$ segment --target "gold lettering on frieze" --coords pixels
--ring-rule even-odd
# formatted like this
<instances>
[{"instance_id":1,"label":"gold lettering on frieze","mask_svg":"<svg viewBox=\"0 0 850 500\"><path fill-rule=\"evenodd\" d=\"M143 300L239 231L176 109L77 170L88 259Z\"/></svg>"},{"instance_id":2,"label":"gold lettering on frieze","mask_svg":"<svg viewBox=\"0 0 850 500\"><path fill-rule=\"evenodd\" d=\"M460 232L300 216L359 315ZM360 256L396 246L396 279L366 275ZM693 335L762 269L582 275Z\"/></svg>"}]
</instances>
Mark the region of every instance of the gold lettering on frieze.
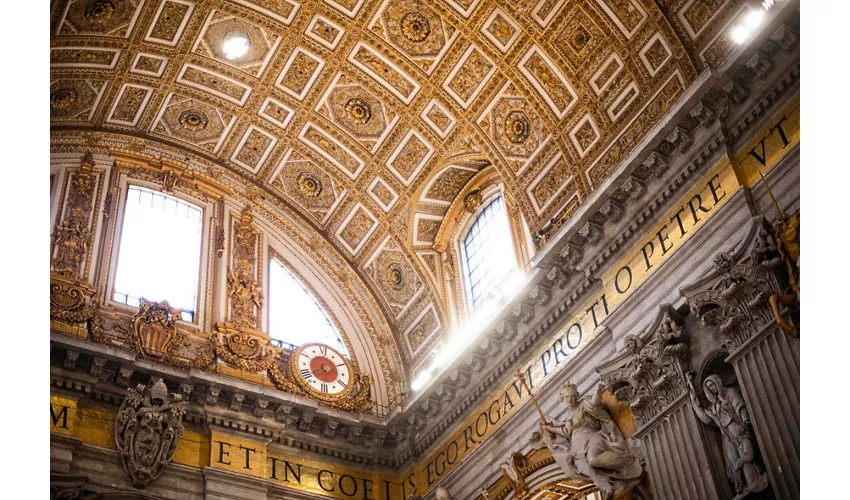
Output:
<instances>
[{"instance_id":1,"label":"gold lettering on frieze","mask_svg":"<svg viewBox=\"0 0 850 500\"><path fill-rule=\"evenodd\" d=\"M760 172L765 173L778 164L780 160L800 142L800 97L798 93L785 107L781 112L777 114L759 134L736 154L736 162L741 184L749 188L755 185L760 179Z\"/></svg>"},{"instance_id":2,"label":"gold lettering on frieze","mask_svg":"<svg viewBox=\"0 0 850 500\"><path fill-rule=\"evenodd\" d=\"M541 350L531 357L520 369L532 393L563 368L585 346L598 334L598 326L689 239L740 187L730 160L726 158L715 167L668 213L652 229L632 250L602 277L602 289L576 312ZM512 379L497 391L465 421L424 462L413 467L404 475L406 481L417 486L416 495L423 496L434 488L458 464L470 455L530 399L528 389L516 379Z\"/></svg>"},{"instance_id":3,"label":"gold lettering on frieze","mask_svg":"<svg viewBox=\"0 0 850 500\"><path fill-rule=\"evenodd\" d=\"M270 480L282 487L310 493L326 498L342 500L405 500L413 490L410 483L404 483L401 478L377 473L366 473L271 450L265 444L228 435L213 432L210 438L208 465L211 467ZM184 444L182 437L174 457L194 457L194 450L183 454L184 448L203 449L203 445L199 446L193 442Z\"/></svg>"},{"instance_id":4,"label":"gold lettering on frieze","mask_svg":"<svg viewBox=\"0 0 850 500\"><path fill-rule=\"evenodd\" d=\"M214 432L211 434L210 457L209 463L211 467L262 478L266 478L266 444L248 440Z\"/></svg>"},{"instance_id":5,"label":"gold lettering on frieze","mask_svg":"<svg viewBox=\"0 0 850 500\"><path fill-rule=\"evenodd\" d=\"M50 400L51 432L66 435L73 435L76 428L77 412L77 401L60 396L51 395Z\"/></svg>"}]
</instances>

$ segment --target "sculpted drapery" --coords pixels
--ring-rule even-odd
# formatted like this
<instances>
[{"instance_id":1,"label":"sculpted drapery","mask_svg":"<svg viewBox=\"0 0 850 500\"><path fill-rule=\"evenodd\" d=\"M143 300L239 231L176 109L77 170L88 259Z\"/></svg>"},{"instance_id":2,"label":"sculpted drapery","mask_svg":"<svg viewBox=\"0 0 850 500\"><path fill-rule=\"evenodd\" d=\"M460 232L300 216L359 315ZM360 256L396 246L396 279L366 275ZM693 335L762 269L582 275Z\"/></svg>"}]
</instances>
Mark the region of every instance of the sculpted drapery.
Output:
<instances>
[{"instance_id":1,"label":"sculpted drapery","mask_svg":"<svg viewBox=\"0 0 850 500\"><path fill-rule=\"evenodd\" d=\"M703 423L715 426L720 429L722 436L722 446L725 458L727 476L733 481L736 488L737 498L742 498L751 493L763 491L768 485L768 480L757 463L755 455L756 451L748 409L742 396L736 388L724 387L719 376L714 374L706 377L703 383L703 391L710 405L701 406L692 382L692 374L689 374L690 397L695 414Z\"/></svg>"},{"instance_id":2,"label":"sculpted drapery","mask_svg":"<svg viewBox=\"0 0 850 500\"><path fill-rule=\"evenodd\" d=\"M643 473L643 468L637 454L601 403L601 396L604 386L599 385L593 397L580 399L575 384L566 384L560 392L567 411L564 419L540 424L540 431L532 433L531 444L536 448L547 447L564 474L571 478L593 482L607 497L619 490L632 490L639 486Z\"/></svg>"}]
</instances>

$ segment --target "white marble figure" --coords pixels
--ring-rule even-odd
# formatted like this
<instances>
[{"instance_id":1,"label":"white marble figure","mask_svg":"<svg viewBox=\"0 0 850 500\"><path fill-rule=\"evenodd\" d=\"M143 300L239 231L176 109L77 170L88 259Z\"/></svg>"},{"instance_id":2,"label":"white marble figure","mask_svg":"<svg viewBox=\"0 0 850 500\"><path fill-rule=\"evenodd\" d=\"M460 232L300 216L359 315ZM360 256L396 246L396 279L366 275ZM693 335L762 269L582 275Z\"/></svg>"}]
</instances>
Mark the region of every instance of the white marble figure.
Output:
<instances>
[{"instance_id":1,"label":"white marble figure","mask_svg":"<svg viewBox=\"0 0 850 500\"><path fill-rule=\"evenodd\" d=\"M601 396L604 386L600 384L592 398L580 399L576 386L568 383L560 391L567 410L564 421L555 420L547 424L541 423L539 432L532 433L531 444L536 448L547 447L564 474L569 478L593 482L600 490L604 498L610 498L615 491L638 489L635 493L647 497L640 483L643 473L643 468L637 453L631 447L608 412L601 404Z\"/></svg>"},{"instance_id":2,"label":"white marble figure","mask_svg":"<svg viewBox=\"0 0 850 500\"><path fill-rule=\"evenodd\" d=\"M707 376L703 383L704 393L710 404L702 407L692 381L694 373L688 373L688 382L692 407L698 418L704 423L718 427L722 435L722 446L725 457L727 475L734 483L736 490L736 500L743 498L752 493L760 492L766 489L769 483L768 479L756 461L750 418L743 398L736 388L724 387L719 376L714 374Z\"/></svg>"}]
</instances>

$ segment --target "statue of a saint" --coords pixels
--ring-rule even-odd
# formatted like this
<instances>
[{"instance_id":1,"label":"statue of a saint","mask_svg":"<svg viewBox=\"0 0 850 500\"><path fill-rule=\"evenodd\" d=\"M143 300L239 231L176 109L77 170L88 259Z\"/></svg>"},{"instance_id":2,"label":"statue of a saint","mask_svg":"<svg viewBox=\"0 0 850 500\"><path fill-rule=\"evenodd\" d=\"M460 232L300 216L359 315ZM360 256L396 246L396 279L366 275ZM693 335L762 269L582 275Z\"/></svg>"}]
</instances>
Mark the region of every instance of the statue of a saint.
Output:
<instances>
[{"instance_id":1,"label":"statue of a saint","mask_svg":"<svg viewBox=\"0 0 850 500\"><path fill-rule=\"evenodd\" d=\"M643 468L638 455L624 436L608 412L601 404L601 396L604 386L600 384L591 399L580 399L575 384L566 384L560 392L567 410L566 420L541 423L540 432L533 433L531 443L536 448L547 447L562 470L568 477L593 482L600 490L605 498L610 498L616 490L633 491L640 496L650 498L640 483L643 475Z\"/></svg>"},{"instance_id":2,"label":"statue of a saint","mask_svg":"<svg viewBox=\"0 0 850 500\"><path fill-rule=\"evenodd\" d=\"M761 492L768 487L768 479L755 460L755 446L753 440L751 423L748 411L742 396L736 388L724 387L718 375L709 375L703 382L704 393L709 402L708 406L702 407L693 384L693 373L689 371L688 376L691 404L698 418L704 423L718 427L722 435L722 446L725 457L727 474L734 484L737 492L735 500L743 498L751 493Z\"/></svg>"}]
</instances>

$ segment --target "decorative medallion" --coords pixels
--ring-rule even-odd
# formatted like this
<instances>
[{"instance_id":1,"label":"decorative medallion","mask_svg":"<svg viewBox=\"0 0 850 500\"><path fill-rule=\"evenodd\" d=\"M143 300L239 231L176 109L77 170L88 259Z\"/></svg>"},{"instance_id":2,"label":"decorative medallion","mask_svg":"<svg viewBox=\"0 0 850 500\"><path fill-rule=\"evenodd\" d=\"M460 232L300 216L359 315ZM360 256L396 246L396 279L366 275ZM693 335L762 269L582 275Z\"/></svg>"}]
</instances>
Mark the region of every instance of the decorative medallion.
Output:
<instances>
[{"instance_id":1,"label":"decorative medallion","mask_svg":"<svg viewBox=\"0 0 850 500\"><path fill-rule=\"evenodd\" d=\"M173 457L178 441L184 430L181 420L186 410L186 404L178 394L170 394L162 379L158 377L150 390L144 385L139 385L134 389L130 388L116 416L114 434L116 447L125 471L131 478L134 487L141 488L160 476Z\"/></svg>"},{"instance_id":2,"label":"decorative medallion","mask_svg":"<svg viewBox=\"0 0 850 500\"><path fill-rule=\"evenodd\" d=\"M522 144L528 139L530 130L530 124L526 115L522 111L514 110L509 112L505 119L505 133L510 142L517 144Z\"/></svg>"},{"instance_id":3,"label":"decorative medallion","mask_svg":"<svg viewBox=\"0 0 850 500\"><path fill-rule=\"evenodd\" d=\"M345 106L345 111L348 117L353 121L360 124L366 124L372 117L371 109L367 102L359 98L353 98L348 100Z\"/></svg>"},{"instance_id":4,"label":"decorative medallion","mask_svg":"<svg viewBox=\"0 0 850 500\"><path fill-rule=\"evenodd\" d=\"M377 248L364 266L363 269L379 291L391 312L397 319L403 316L423 290L423 282L413 266L397 243L387 236Z\"/></svg>"},{"instance_id":5,"label":"decorative medallion","mask_svg":"<svg viewBox=\"0 0 850 500\"><path fill-rule=\"evenodd\" d=\"M400 290L404 288L406 284L406 280L404 271L400 265L396 263L393 263L386 267L386 280L391 287L396 290Z\"/></svg>"},{"instance_id":6,"label":"decorative medallion","mask_svg":"<svg viewBox=\"0 0 850 500\"><path fill-rule=\"evenodd\" d=\"M218 153L237 116L203 101L177 94L170 94L164 102L151 129L154 134L185 142L209 152ZM197 117L184 119L186 126L181 122L181 118L187 110L201 115Z\"/></svg>"},{"instance_id":7,"label":"decorative medallion","mask_svg":"<svg viewBox=\"0 0 850 500\"><path fill-rule=\"evenodd\" d=\"M76 102L78 95L77 91L72 88L61 88L51 94L50 98L51 102L51 109L56 110L66 109Z\"/></svg>"},{"instance_id":8,"label":"decorative medallion","mask_svg":"<svg viewBox=\"0 0 850 500\"><path fill-rule=\"evenodd\" d=\"M206 116L203 112L196 110L185 110L179 116L178 121L182 127L190 131L199 131L204 129L208 124L208 120Z\"/></svg>"},{"instance_id":9,"label":"decorative medallion","mask_svg":"<svg viewBox=\"0 0 850 500\"><path fill-rule=\"evenodd\" d=\"M405 38L410 41L416 43L422 42L430 35L431 31L430 25L428 20L425 16L418 12L408 12L402 17L400 22L401 30Z\"/></svg>"},{"instance_id":10,"label":"decorative medallion","mask_svg":"<svg viewBox=\"0 0 850 500\"><path fill-rule=\"evenodd\" d=\"M272 175L270 182L272 188L283 194L303 209L308 214L321 224L327 221L336 205L342 198L346 191L338 186L332 177L307 158L290 148L285 154Z\"/></svg>"},{"instance_id":11,"label":"decorative medallion","mask_svg":"<svg viewBox=\"0 0 850 500\"><path fill-rule=\"evenodd\" d=\"M577 53L581 52L585 48L592 38L591 35L585 27L580 24L570 37L569 42L575 52Z\"/></svg>"},{"instance_id":12,"label":"decorative medallion","mask_svg":"<svg viewBox=\"0 0 850 500\"><path fill-rule=\"evenodd\" d=\"M115 8L115 3L111 0L93 0L84 8L83 16L89 21L95 24L102 24L113 16Z\"/></svg>"},{"instance_id":13,"label":"decorative medallion","mask_svg":"<svg viewBox=\"0 0 850 500\"><path fill-rule=\"evenodd\" d=\"M368 29L380 38L394 47L411 63L428 74L432 74L460 33L441 13L418 0L385 0L368 25Z\"/></svg>"},{"instance_id":14,"label":"decorative medallion","mask_svg":"<svg viewBox=\"0 0 850 500\"><path fill-rule=\"evenodd\" d=\"M297 184L300 192L309 197L316 197L320 195L322 191L322 186L319 180L311 174L303 172L297 176Z\"/></svg>"}]
</instances>

